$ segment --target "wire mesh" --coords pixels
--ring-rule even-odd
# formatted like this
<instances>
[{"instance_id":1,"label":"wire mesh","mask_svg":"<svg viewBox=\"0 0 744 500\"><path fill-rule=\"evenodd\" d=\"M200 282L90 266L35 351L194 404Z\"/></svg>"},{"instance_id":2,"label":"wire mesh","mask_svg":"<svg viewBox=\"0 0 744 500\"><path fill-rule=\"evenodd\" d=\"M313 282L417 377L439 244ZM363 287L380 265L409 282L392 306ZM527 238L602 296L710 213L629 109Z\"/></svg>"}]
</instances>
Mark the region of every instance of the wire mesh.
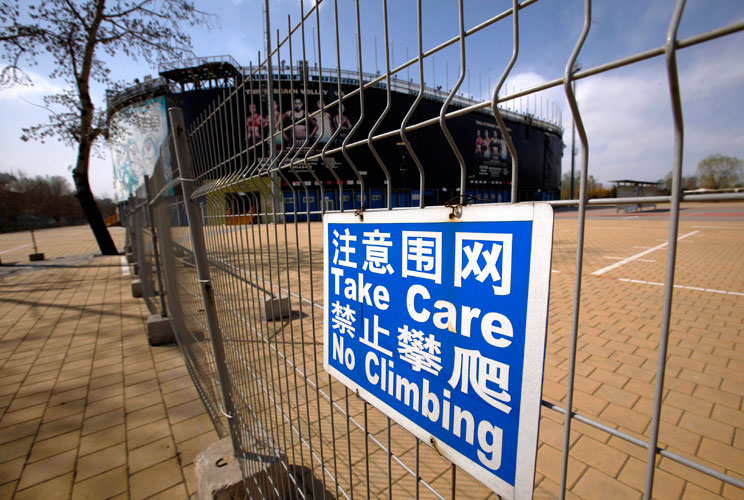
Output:
<instances>
[{"instance_id":1,"label":"wire mesh","mask_svg":"<svg viewBox=\"0 0 744 500\"><path fill-rule=\"evenodd\" d=\"M160 238L169 298L178 304L184 329L177 335L191 372L218 428L225 433L225 416L251 497L486 498L494 493L338 383L323 370L323 321L322 215L333 211L389 210L391 219L405 206L425 207L427 176L436 166L423 163L420 131L439 129L451 149L452 203L464 206L471 201L465 162L453 133L459 117L476 114L493 117L500 134L501 148L511 161L511 182L495 201L516 202L519 197L519 159L510 130L518 121L549 129L552 124L500 108L503 104L562 85L581 143L579 199L548 203L578 207L577 225L555 232L554 260L575 258L572 274L553 282L535 496L586 495L587 484L631 495L660 496L666 491L694 492L697 487L728 497L742 494L742 462L701 452L704 430L690 436L681 434L677 406L667 402L686 387L675 357L683 346L669 339L676 333L672 315L684 312L685 303L672 307L678 247L680 202L742 200L742 194L682 196L681 183L684 124L675 56L679 50L743 30L744 22L679 41L677 34L685 3L678 0L664 46L580 71L575 64L592 27L591 0L585 0L583 30L565 66L564 77L524 90L502 92L503 85L519 55L519 13L538 4L537 0L512 1L512 7L476 26L466 27L462 0L458 2L457 36L430 49L423 46L422 0L416 2L417 56L396 67L391 63L386 0L382 0L385 70L379 75L364 74L361 55L365 26L355 1L355 31L358 72L341 72L338 6L333 0L333 26L321 28L319 1L293 25L289 18L284 39L277 30L275 46L234 79L235 83L185 124L179 110L171 110L181 186L173 196L158 196L153 208L167 214L170 237ZM665 55L675 134L671 197L588 200L590 130L585 129L572 82ZM634 331L616 320L614 326L584 312L586 301L602 296L605 284L586 279L585 248L589 240L586 209L589 205L646 202L671 203L667 240L657 247L668 249L662 299L653 319ZM469 70L465 50L468 39L510 22L513 35L512 56L488 100L479 102L457 96ZM424 62L451 46L460 51L460 68L456 84L446 92L424 87ZM380 153L380 144L398 140L415 167L415 181L409 185L392 158ZM320 29L335 33L336 69L323 70ZM318 67L284 65L283 59L307 61L308 42L318 46ZM360 165L378 168L385 188L371 188ZM420 72L417 86L395 77L412 66ZM394 92L416 95L411 105L402 108ZM369 95L384 95L385 106L372 107ZM343 112L352 107L359 111L353 124ZM412 187L418 187L418 199L402 199ZM614 339L596 335L600 322ZM705 425L709 410L697 424ZM152 191L162 193L163 182Z\"/></svg>"}]
</instances>

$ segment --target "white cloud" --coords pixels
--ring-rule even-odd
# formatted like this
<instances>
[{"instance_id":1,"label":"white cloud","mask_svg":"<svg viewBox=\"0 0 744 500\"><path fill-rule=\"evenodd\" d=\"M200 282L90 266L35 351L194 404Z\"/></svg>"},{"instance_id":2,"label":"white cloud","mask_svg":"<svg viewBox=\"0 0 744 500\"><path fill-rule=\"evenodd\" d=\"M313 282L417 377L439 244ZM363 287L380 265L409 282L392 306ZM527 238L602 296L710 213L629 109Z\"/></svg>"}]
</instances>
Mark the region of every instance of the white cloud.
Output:
<instances>
[{"instance_id":1,"label":"white cloud","mask_svg":"<svg viewBox=\"0 0 744 500\"><path fill-rule=\"evenodd\" d=\"M589 173L602 182L622 178L654 180L662 177L673 168L674 128L665 61L663 56L577 81L577 95L581 116L588 135L589 153ZM682 95L685 134L683 167L686 175L693 174L698 162L708 154L719 153L744 157L744 122L740 118L744 111L744 101L741 97L744 68L739 42L735 36L678 52L679 77ZM564 150L563 169L565 173L570 167L571 118L562 86L541 93L545 97L560 103L563 115L564 141L569 147ZM526 71L509 79L509 88L529 88L548 80L538 73ZM530 111L534 102L531 96Z\"/></svg>"},{"instance_id":2,"label":"white cloud","mask_svg":"<svg viewBox=\"0 0 744 500\"><path fill-rule=\"evenodd\" d=\"M28 71L24 74L30 79L31 85L17 84L10 87L0 90L0 100L13 100L24 99L33 102L39 103L42 97L46 95L59 93L64 89L58 85L53 81L35 72Z\"/></svg>"}]
</instances>

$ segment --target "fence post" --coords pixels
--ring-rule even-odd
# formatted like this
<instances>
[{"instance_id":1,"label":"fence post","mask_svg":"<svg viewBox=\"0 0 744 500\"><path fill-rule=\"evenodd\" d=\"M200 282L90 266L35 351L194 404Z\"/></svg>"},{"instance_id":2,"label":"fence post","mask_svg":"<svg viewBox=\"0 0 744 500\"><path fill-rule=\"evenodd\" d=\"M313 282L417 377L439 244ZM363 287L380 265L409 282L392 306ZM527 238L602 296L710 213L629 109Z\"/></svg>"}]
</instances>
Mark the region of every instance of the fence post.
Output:
<instances>
[{"instance_id":1,"label":"fence post","mask_svg":"<svg viewBox=\"0 0 744 500\"><path fill-rule=\"evenodd\" d=\"M168 316L165 299L165 292L163 289L163 285L158 247L158 234L157 234L153 211L151 204L152 197L150 187L150 178L146 174L144 177L145 195L146 207L150 226L153 254L153 259L155 264L157 280L157 290L160 299L161 313L161 317L165 318Z\"/></svg>"},{"instance_id":2,"label":"fence post","mask_svg":"<svg viewBox=\"0 0 744 500\"><path fill-rule=\"evenodd\" d=\"M232 396L231 384L225 361L224 346L217 316L213 286L210 275L208 264L200 210L192 197L195 182L191 156L188 144L181 108L169 108L169 117L174 141L176 161L180 174L180 179L187 215L190 235L193 247L196 269L205 309L205 313L221 389L234 449L239 449L236 442L240 432L235 426L233 419L237 414Z\"/></svg>"}]
</instances>

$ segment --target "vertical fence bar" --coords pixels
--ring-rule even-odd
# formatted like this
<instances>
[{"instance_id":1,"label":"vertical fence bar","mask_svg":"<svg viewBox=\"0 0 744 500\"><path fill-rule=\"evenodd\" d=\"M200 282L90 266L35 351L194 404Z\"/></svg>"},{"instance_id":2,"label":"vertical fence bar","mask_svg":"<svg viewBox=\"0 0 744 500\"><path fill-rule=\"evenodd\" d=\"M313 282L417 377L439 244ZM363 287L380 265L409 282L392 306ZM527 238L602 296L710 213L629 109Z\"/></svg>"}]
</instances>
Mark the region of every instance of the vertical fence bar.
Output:
<instances>
[{"instance_id":1,"label":"vertical fence bar","mask_svg":"<svg viewBox=\"0 0 744 500\"><path fill-rule=\"evenodd\" d=\"M235 449L239 449L236 439L237 429L234 430L233 417L236 413L229 375L226 370L224 348L216 311L214 292L207 261L205 242L201 219L201 213L193 198L194 174L191 162L191 155L187 141L182 112L179 108L169 108L169 114L178 167L181 174L181 184L188 221L198 278L205 310L210 337L226 412Z\"/></svg>"},{"instance_id":2,"label":"vertical fence bar","mask_svg":"<svg viewBox=\"0 0 744 500\"><path fill-rule=\"evenodd\" d=\"M566 403L566 411L564 423L564 428L561 473L560 496L561 500L565 499L570 442L571 426L573 415L573 403L579 321L581 298L582 274L584 250L584 241L587 195L588 159L588 140L571 82L573 78L575 63L591 28L591 0L585 0L584 16L584 25L578 41L571 54L564 71L564 88L570 108L578 130L582 146L580 191L577 236L577 245L575 271L574 296L570 345Z\"/></svg>"},{"instance_id":3,"label":"vertical fence bar","mask_svg":"<svg viewBox=\"0 0 744 500\"><path fill-rule=\"evenodd\" d=\"M663 305L659 343L652 418L649 438L644 497L647 500L652 496L659 429L666 365L672 302L674 289L678 228L679 219L684 138L684 126L677 66L676 59L677 35L686 0L677 0L667 35L665 49L667 71L674 127L674 157L672 181L670 220Z\"/></svg>"}]
</instances>

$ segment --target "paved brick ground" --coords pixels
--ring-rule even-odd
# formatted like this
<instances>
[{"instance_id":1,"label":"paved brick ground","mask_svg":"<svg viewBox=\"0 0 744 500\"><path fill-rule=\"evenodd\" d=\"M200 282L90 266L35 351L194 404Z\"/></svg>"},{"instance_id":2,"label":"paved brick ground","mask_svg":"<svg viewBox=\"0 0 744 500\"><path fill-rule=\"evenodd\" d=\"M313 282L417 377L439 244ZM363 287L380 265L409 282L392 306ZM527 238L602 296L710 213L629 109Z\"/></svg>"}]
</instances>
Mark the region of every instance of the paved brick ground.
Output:
<instances>
[{"instance_id":1,"label":"paved brick ground","mask_svg":"<svg viewBox=\"0 0 744 500\"><path fill-rule=\"evenodd\" d=\"M28 233L0 235L0 255L5 265L0 268L0 499L105 498L186 498L195 491L192 465L195 454L218 438L194 388L177 346L150 347L146 340L144 323L149 313L141 300L131 298L130 286L131 276L123 275L122 257L91 257L97 251L89 228L79 227L36 232L39 249L49 260L31 267L25 255L32 252ZM113 233L119 246L123 243L124 232L119 227Z\"/></svg>"},{"instance_id":2,"label":"paved brick ground","mask_svg":"<svg viewBox=\"0 0 744 500\"><path fill-rule=\"evenodd\" d=\"M144 303L129 298L128 278L122 278L118 260L97 258L83 264L7 276L1 283L0 363L0 495L30 491L44 487L78 495L97 480L137 498L170 489L177 499L193 491L189 464L196 449L216 437L175 348L148 349L143 336ZM741 479L744 474L744 203L691 205L683 213L659 446ZM213 271L231 368L252 405L245 415L259 415L294 464L315 465L315 478L324 476L316 462L320 456L347 492L352 484L356 495L387 498L388 457L373 441L389 444L396 457L389 465L394 499L414 496L416 483L398 460L413 470L416 456L415 439L368 406L369 451L362 431L344 421L345 389L322 370L322 311L302 302L302 314L280 323L254 323L256 330L249 330L234 316L256 292L227 274ZM594 210L587 223L574 405L580 414L636 437L647 439L655 380L669 217L663 211L636 215ZM280 276L285 287L322 298L321 236L319 223L287 232L261 228L265 252L251 250L258 228L219 228L211 235L215 256L259 276ZM571 434L568 485L570 498L640 498L646 459L645 449L576 421ZM560 212L556 218L547 348L543 398L559 405L565 401L575 275L576 223L572 213ZM743 491L663 457L658 460L654 498L744 498ZM537 461L535 498L555 498L558 492L564 416L543 407ZM420 476L440 492L449 494L455 473L457 498L496 498L492 493L462 471L455 471L431 447L420 445ZM45 247L45 232L39 232L40 250L53 257L94 251L91 242L72 230L62 239L79 246L72 249ZM0 252L28 243L26 235L0 235ZM365 405L353 395L348 398L348 411L358 423L365 421ZM1 254L3 261L24 260L28 247ZM286 398L272 403L255 386L254 375L265 390ZM305 441L300 445L288 421L302 431ZM274 259L272 267L259 265L261 257ZM181 273L185 278L194 270L184 263ZM312 237L313 256L307 252L307 238ZM326 396L331 395L338 406L331 409ZM421 498L434 497L422 485ZM277 417L275 405L280 403L284 417ZM301 303L293 298L293 309L298 313ZM53 451L37 446L48 441ZM332 480L325 486L334 493Z\"/></svg>"}]
</instances>

